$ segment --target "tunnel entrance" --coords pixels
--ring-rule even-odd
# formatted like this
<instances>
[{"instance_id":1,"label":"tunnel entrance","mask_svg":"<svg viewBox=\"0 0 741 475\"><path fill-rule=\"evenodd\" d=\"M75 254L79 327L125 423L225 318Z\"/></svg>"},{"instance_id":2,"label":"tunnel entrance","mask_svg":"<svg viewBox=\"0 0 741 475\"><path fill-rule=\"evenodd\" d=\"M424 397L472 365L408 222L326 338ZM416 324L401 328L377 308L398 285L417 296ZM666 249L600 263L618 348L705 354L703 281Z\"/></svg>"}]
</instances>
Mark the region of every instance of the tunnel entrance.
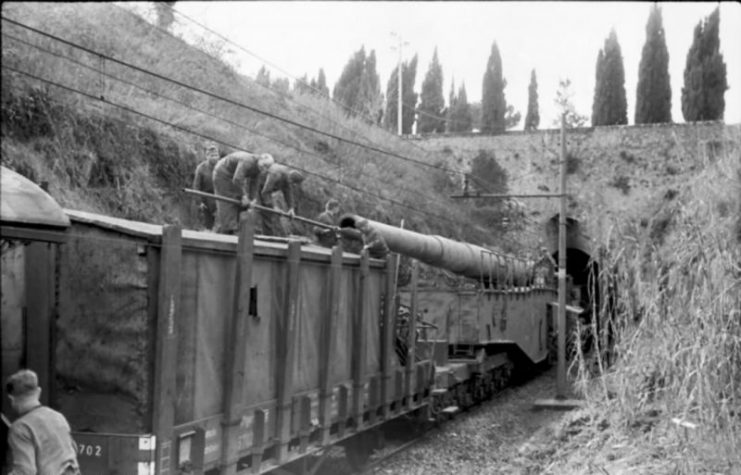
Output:
<instances>
[{"instance_id":1,"label":"tunnel entrance","mask_svg":"<svg viewBox=\"0 0 741 475\"><path fill-rule=\"evenodd\" d=\"M567 305L577 306L584 310L580 317L580 323L586 326L591 324L595 319L597 336L601 331L599 315L600 303L599 264L592 258L593 254L588 236L583 232L578 220L567 217L566 244L566 260L567 284L566 297ZM546 222L547 249L557 264L559 257L558 246L559 224L559 216L557 213ZM593 349L594 331L588 331L582 334L582 348L585 353Z\"/></svg>"}]
</instances>

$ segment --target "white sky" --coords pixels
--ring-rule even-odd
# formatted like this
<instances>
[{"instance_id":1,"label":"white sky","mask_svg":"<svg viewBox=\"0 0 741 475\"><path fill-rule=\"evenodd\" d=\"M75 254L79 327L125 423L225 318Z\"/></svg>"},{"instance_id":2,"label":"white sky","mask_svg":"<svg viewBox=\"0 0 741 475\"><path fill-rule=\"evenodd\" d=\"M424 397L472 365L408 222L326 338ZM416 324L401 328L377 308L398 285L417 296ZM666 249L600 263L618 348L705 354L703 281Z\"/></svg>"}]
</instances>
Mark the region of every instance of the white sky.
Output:
<instances>
[{"instance_id":1,"label":"white sky","mask_svg":"<svg viewBox=\"0 0 741 475\"><path fill-rule=\"evenodd\" d=\"M535 67L538 83L541 128L550 128L557 114L554 102L559 78L571 78L573 99L577 112L590 116L594 89L596 58L611 28L615 28L623 56L629 123L633 123L637 79L647 20L652 2L348 2L279 2L178 2L174 8L295 76L316 77L320 67L324 69L330 92L350 57L362 46L376 52L383 93L398 57L392 32L398 32L408 44L404 49L405 60L418 53L417 88L418 93L436 46L444 77L443 92L447 102L452 76L458 86L465 81L469 102L480 101L483 76L493 41L497 42L502 59L506 101L522 113L523 118L518 128L522 128L527 105L527 91L531 70ZM669 54L669 70L672 87L672 119L682 123L681 92L686 56L692 41L694 27L716 7L718 3L662 3L663 19ZM726 93L726 123L741 123L741 3L721 2L720 44L726 65L729 89ZM244 73L253 76L262 65L262 61L234 48L236 60ZM273 78L285 75L268 67Z\"/></svg>"}]
</instances>

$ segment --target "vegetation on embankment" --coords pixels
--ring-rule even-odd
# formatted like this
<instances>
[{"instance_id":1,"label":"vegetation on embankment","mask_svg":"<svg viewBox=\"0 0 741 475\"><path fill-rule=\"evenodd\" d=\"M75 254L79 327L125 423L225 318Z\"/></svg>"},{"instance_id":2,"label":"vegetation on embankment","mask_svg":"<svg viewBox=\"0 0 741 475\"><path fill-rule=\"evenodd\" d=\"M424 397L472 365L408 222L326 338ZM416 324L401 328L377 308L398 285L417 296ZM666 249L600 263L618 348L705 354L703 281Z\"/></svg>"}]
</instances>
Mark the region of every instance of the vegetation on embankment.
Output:
<instances>
[{"instance_id":1,"label":"vegetation on embankment","mask_svg":"<svg viewBox=\"0 0 741 475\"><path fill-rule=\"evenodd\" d=\"M237 149L272 153L278 161L306 171L307 176L298 213L313 218L330 196L339 199L345 212L353 212L395 225L403 219L407 228L515 251L514 241L499 241L502 232L469 211L468 204L451 200L447 197L458 189L459 176L432 153L350 116L330 101L307 94L288 95L267 89L233 70L229 65L121 8L105 3L76 4L4 3L2 16L101 54L95 54L3 20L2 120L3 163L39 181L48 181L51 194L65 206L153 222L178 222L188 227L196 224L196 206L178 190L189 184L207 138L220 142L223 154ZM272 118L270 113L346 140L341 140ZM357 144L363 144L392 153L383 154Z\"/></svg>"},{"instance_id":2,"label":"vegetation on embankment","mask_svg":"<svg viewBox=\"0 0 741 475\"><path fill-rule=\"evenodd\" d=\"M659 474L738 473L741 469L741 359L741 162L739 158L741 136L735 135L714 155L710 156L699 173L676 190L659 198L649 208L609 217L596 238L603 247L599 262L603 277L608 277L616 298L602 298L600 311L603 319L613 318L615 348L611 356L613 364L595 356L576 360L580 375L576 384L584 390L587 406L561 428L557 452L549 454L551 473L646 473ZM596 206L586 213L594 218L604 211Z\"/></svg>"}]
</instances>

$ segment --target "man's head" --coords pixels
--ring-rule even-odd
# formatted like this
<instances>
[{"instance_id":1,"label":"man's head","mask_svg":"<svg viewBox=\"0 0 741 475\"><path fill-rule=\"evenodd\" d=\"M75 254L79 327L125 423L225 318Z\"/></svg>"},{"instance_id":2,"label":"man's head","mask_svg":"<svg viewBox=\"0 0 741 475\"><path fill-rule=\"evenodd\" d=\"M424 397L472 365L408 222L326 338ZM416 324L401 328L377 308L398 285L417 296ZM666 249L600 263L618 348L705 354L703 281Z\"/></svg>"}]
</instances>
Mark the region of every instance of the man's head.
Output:
<instances>
[{"instance_id":1,"label":"man's head","mask_svg":"<svg viewBox=\"0 0 741 475\"><path fill-rule=\"evenodd\" d=\"M10 399L12 407L18 412L23 412L29 408L38 404L41 392L41 389L38 384L38 376L31 370L25 369L17 372L10 376L6 383L6 390Z\"/></svg>"},{"instance_id":2,"label":"man's head","mask_svg":"<svg viewBox=\"0 0 741 475\"><path fill-rule=\"evenodd\" d=\"M219 160L220 156L218 146L212 143L206 146L206 158L210 163L215 164Z\"/></svg>"},{"instance_id":3,"label":"man's head","mask_svg":"<svg viewBox=\"0 0 741 475\"><path fill-rule=\"evenodd\" d=\"M325 205L325 211L329 213L334 216L335 215L339 212L339 207L340 209L339 202L335 199L329 199Z\"/></svg>"},{"instance_id":4,"label":"man's head","mask_svg":"<svg viewBox=\"0 0 741 475\"><path fill-rule=\"evenodd\" d=\"M355 228L363 232L364 233L369 232L371 228L370 224L368 220L364 218L359 218L355 220Z\"/></svg>"},{"instance_id":5,"label":"man's head","mask_svg":"<svg viewBox=\"0 0 741 475\"><path fill-rule=\"evenodd\" d=\"M267 171L275 162L273 156L267 153L259 155L258 162L258 167L261 172Z\"/></svg>"},{"instance_id":6,"label":"man's head","mask_svg":"<svg viewBox=\"0 0 741 475\"><path fill-rule=\"evenodd\" d=\"M289 180L290 182L295 184L299 184L303 182L305 178L303 174L296 170L293 170L289 172Z\"/></svg>"}]
</instances>

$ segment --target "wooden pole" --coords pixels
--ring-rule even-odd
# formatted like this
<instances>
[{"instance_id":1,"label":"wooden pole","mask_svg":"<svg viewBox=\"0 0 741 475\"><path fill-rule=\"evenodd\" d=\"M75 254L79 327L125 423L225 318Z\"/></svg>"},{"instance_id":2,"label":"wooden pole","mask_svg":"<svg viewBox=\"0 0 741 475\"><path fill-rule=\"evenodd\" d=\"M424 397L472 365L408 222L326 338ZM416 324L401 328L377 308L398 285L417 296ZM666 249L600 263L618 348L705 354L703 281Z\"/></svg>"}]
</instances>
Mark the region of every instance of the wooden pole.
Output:
<instances>
[{"instance_id":1,"label":"wooden pole","mask_svg":"<svg viewBox=\"0 0 741 475\"><path fill-rule=\"evenodd\" d=\"M253 208L260 211L275 214L319 227L337 231L339 228L336 226L328 225L324 223L299 216L293 216L288 213L281 210L254 204L249 206L249 208ZM219 195L211 194L188 188L183 188L183 191L188 194L195 196L204 197L229 203L242 207L242 202L239 200Z\"/></svg>"},{"instance_id":2,"label":"wooden pole","mask_svg":"<svg viewBox=\"0 0 741 475\"><path fill-rule=\"evenodd\" d=\"M566 153L565 130L565 114L563 114L561 124L561 149L560 186L561 197L560 202L558 256L558 299L557 324L557 398L562 399L566 397L566 364L565 360L566 322L566 212L567 205L566 188Z\"/></svg>"}]
</instances>

